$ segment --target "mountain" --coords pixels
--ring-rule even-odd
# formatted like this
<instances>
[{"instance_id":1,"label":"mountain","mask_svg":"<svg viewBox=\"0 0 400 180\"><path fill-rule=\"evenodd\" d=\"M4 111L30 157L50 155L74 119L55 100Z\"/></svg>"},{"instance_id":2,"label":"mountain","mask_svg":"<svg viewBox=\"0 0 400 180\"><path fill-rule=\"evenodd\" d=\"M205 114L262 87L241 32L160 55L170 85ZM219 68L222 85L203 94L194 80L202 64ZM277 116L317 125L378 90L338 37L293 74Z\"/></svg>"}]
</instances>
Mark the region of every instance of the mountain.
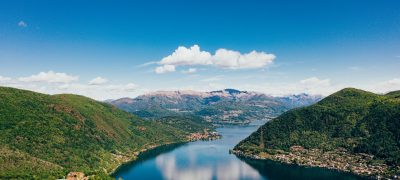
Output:
<instances>
[{"instance_id":1,"label":"mountain","mask_svg":"<svg viewBox=\"0 0 400 180\"><path fill-rule=\"evenodd\" d=\"M205 121L201 118L197 116L190 116L186 115L184 116L167 116L156 120L154 121L159 122L166 126L170 126L174 128L181 129L185 130L186 132L193 133L201 132L205 130L214 130L214 128L211 123Z\"/></svg>"},{"instance_id":2,"label":"mountain","mask_svg":"<svg viewBox=\"0 0 400 180\"><path fill-rule=\"evenodd\" d=\"M139 151L145 150L159 145L187 141L190 133L204 131L200 128L208 128L208 124L201 122L175 117L175 121L171 121L167 124L159 121L146 121L132 114L121 110L109 104L100 102L81 96L68 94L54 95L48 95L12 88L0 87L0 179L52 179L61 178L71 171L79 171L102 178L108 178L107 174L113 170L122 163L134 159ZM188 128L185 124L186 122L197 129Z\"/></svg>"},{"instance_id":3,"label":"mountain","mask_svg":"<svg viewBox=\"0 0 400 180\"><path fill-rule=\"evenodd\" d=\"M248 137L235 146L233 152L239 155L247 156L258 159L270 159L287 163L291 163L308 166L315 166L336 169L366 176L394 178L393 176L400 173L400 100L399 91L389 93L385 95L380 95L352 88L346 88L327 97L315 104L310 106L291 110L268 122Z\"/></svg>"},{"instance_id":4,"label":"mountain","mask_svg":"<svg viewBox=\"0 0 400 180\"><path fill-rule=\"evenodd\" d=\"M287 106L291 108L290 109L298 107L307 106L315 103L321 100L322 98L322 96L309 95L310 94L301 93L301 94L286 96L281 97L277 97L278 100L282 102Z\"/></svg>"},{"instance_id":5,"label":"mountain","mask_svg":"<svg viewBox=\"0 0 400 180\"><path fill-rule=\"evenodd\" d=\"M310 105L320 100L321 96L313 96L304 94L282 97L275 97L255 92L241 91L233 89L223 89L225 90L207 92L185 91L159 91L139 96L133 99L129 98L124 98L109 102L122 109L135 114L143 118L150 119L155 119L166 116L173 116L181 114L188 114L200 116L209 121L215 123L239 123L248 122L253 119L263 119L277 116L283 112L293 108Z\"/></svg>"}]
</instances>

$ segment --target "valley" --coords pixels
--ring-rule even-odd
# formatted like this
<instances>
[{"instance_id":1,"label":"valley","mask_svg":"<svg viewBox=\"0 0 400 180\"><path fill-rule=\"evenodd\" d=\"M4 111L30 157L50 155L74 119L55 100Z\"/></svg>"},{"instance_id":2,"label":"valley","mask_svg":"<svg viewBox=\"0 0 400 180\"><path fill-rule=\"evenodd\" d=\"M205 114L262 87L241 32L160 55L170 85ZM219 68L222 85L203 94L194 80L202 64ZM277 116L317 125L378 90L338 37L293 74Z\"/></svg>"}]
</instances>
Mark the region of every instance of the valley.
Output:
<instances>
[{"instance_id":1,"label":"valley","mask_svg":"<svg viewBox=\"0 0 400 180\"><path fill-rule=\"evenodd\" d=\"M320 100L319 96L302 95L283 97L275 97L233 89L211 92L213 99L211 104L210 93L186 92L166 92L140 96L136 99L100 102L82 96L67 94L49 95L11 88L0 87L0 95L1 150L0 163L8 166L0 166L0 178L23 178L34 177L40 179L49 179L65 177L68 173L72 176L84 176L90 179L108 179L120 173L121 165L134 164L136 160L141 161L142 155L166 146L190 146L203 143L208 148L215 146L220 142L224 150L219 156L227 158L235 164L240 164L249 171L260 172L256 179L265 179L264 170L245 166L242 161L258 164L267 160L309 167L337 170L365 177L380 178L396 178L400 171L398 164L400 151L397 142L399 138L398 126L399 112L399 91L380 95L352 88L344 89ZM315 169L328 177L346 177L348 175ZM142 110L126 112L126 108L136 108L139 104ZM163 156L162 152L147 160L150 162ZM234 137L232 129L237 129L240 136ZM219 163L218 159L210 158L211 164ZM260 107L268 110L257 113ZM308 178L296 173L297 178ZM230 152L234 154L228 156L222 155ZM284 169L293 167L279 165ZM205 111L216 112L205 115ZM246 180L247 175L238 176ZM161 171L153 168L147 171ZM245 134L239 131L247 129ZM200 148L197 153L203 153ZM230 133L224 134L227 129Z\"/></svg>"}]
</instances>

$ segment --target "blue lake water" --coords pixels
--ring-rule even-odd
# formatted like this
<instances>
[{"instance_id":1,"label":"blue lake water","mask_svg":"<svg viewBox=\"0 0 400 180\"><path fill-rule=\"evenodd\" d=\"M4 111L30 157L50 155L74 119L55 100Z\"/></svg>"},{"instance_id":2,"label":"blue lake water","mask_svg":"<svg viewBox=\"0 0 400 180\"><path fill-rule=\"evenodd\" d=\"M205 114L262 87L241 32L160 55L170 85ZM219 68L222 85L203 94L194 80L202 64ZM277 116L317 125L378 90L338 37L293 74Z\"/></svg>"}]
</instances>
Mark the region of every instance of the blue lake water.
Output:
<instances>
[{"instance_id":1,"label":"blue lake water","mask_svg":"<svg viewBox=\"0 0 400 180\"><path fill-rule=\"evenodd\" d=\"M330 179L362 179L358 177L348 174L335 171L318 168L308 168L291 165L287 165L270 161L251 160L247 159L241 159L232 154L229 154L229 149L231 149L240 141L252 133L264 122L260 121L256 121L248 126L231 126L218 128L217 131L224 137L214 141L199 141L178 145L164 146L142 154L138 160L122 167L113 176L117 178L140 180L166 179L177 180L198 180L221 179L234 180L238 179L242 180L249 179Z\"/></svg>"}]
</instances>

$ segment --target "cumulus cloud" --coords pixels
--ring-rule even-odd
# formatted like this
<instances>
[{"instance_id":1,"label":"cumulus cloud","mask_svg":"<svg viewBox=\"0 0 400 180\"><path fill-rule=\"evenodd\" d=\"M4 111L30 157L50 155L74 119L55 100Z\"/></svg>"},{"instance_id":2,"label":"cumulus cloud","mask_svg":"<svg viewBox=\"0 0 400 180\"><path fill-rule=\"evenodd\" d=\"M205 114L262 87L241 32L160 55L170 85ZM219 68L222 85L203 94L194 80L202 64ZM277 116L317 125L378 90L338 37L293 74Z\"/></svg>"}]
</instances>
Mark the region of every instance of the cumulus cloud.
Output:
<instances>
[{"instance_id":1,"label":"cumulus cloud","mask_svg":"<svg viewBox=\"0 0 400 180\"><path fill-rule=\"evenodd\" d=\"M0 82L7 82L11 80L11 78L7 77L0 76Z\"/></svg>"},{"instance_id":2,"label":"cumulus cloud","mask_svg":"<svg viewBox=\"0 0 400 180\"><path fill-rule=\"evenodd\" d=\"M176 71L175 66L176 65L169 65L167 64L162 66L156 67L155 71L157 74L161 74L165 73L172 72Z\"/></svg>"},{"instance_id":3,"label":"cumulus cloud","mask_svg":"<svg viewBox=\"0 0 400 180\"><path fill-rule=\"evenodd\" d=\"M181 46L176 49L172 54L168 56L163 58L159 63L159 64L164 65L204 65L211 64L211 57L212 57L210 53L205 51L201 51L199 46L197 45L191 46L193 47L188 48Z\"/></svg>"},{"instance_id":4,"label":"cumulus cloud","mask_svg":"<svg viewBox=\"0 0 400 180\"><path fill-rule=\"evenodd\" d=\"M65 73L59 73L51 71L47 71L49 72L40 72L39 74L33 75L26 77L22 77L18 78L19 81L26 82L38 82L57 83L68 83L73 81L77 81L79 78L80 77L76 76L69 75Z\"/></svg>"},{"instance_id":5,"label":"cumulus cloud","mask_svg":"<svg viewBox=\"0 0 400 180\"><path fill-rule=\"evenodd\" d=\"M107 83L109 81L106 79L101 77L97 77L95 78L90 81L89 80L89 85L99 85Z\"/></svg>"},{"instance_id":6,"label":"cumulus cloud","mask_svg":"<svg viewBox=\"0 0 400 180\"><path fill-rule=\"evenodd\" d=\"M274 54L270 54L263 52L252 51L248 53L243 54L237 51L229 50L222 48L217 50L213 56L210 52L202 51L198 45L193 45L192 47L188 48L180 46L170 55L164 58L157 63L162 66L156 67L155 72L159 74L169 72L174 72L177 65L178 66L206 66L208 65L226 69L253 69L266 67L266 66L271 64L276 57Z\"/></svg>"},{"instance_id":7,"label":"cumulus cloud","mask_svg":"<svg viewBox=\"0 0 400 180\"><path fill-rule=\"evenodd\" d=\"M190 68L186 70L181 71L183 72L181 73L188 74L192 74L197 72L197 69L195 68Z\"/></svg>"},{"instance_id":8,"label":"cumulus cloud","mask_svg":"<svg viewBox=\"0 0 400 180\"><path fill-rule=\"evenodd\" d=\"M23 21L19 21L18 24L19 27L23 27L23 28L27 27L27 23L26 23Z\"/></svg>"},{"instance_id":9,"label":"cumulus cloud","mask_svg":"<svg viewBox=\"0 0 400 180\"><path fill-rule=\"evenodd\" d=\"M241 52L224 49L218 49L212 59L213 64L220 67L224 68L233 69L250 69L261 68L271 64L276 57L274 54L268 54L264 52L251 51L250 53L244 54L239 53Z\"/></svg>"}]
</instances>

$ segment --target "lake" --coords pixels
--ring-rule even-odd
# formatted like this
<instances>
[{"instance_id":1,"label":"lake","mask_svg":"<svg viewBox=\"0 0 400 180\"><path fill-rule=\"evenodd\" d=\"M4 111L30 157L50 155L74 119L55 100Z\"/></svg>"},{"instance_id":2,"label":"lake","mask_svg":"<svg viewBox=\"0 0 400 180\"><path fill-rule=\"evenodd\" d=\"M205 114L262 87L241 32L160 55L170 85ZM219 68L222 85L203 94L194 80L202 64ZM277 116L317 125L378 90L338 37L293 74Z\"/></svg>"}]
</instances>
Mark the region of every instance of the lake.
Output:
<instances>
[{"instance_id":1,"label":"lake","mask_svg":"<svg viewBox=\"0 0 400 180\"><path fill-rule=\"evenodd\" d=\"M142 154L138 160L122 167L114 174L115 178L131 179L140 180L166 179L181 180L192 180L225 179L232 180L239 179L243 180L250 179L270 179L272 180L279 179L345 179L351 180L362 179L360 177L345 173L318 168L309 168L283 164L275 162L269 161L254 160L239 158L229 152L236 144L256 130L265 121L256 121L247 126L227 126L216 129L224 137L214 141L197 141L184 144L164 146L147 152Z\"/></svg>"}]
</instances>

